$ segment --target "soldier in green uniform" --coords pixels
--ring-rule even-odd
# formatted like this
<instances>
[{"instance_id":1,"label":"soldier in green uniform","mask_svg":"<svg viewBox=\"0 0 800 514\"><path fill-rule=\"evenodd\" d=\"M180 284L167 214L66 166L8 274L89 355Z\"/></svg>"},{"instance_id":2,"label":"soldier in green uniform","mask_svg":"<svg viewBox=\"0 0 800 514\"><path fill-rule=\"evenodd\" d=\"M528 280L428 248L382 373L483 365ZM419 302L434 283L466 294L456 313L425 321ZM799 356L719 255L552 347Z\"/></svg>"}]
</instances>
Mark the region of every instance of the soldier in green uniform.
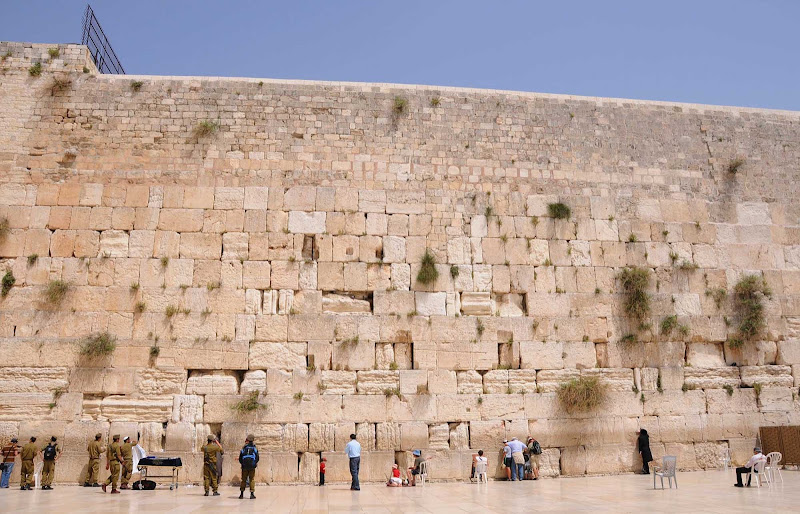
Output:
<instances>
[{"instance_id":1,"label":"soldier in green uniform","mask_svg":"<svg viewBox=\"0 0 800 514\"><path fill-rule=\"evenodd\" d=\"M213 491L213 495L218 497L217 464L217 453L224 454L223 448L216 439L215 436L210 434L207 439L208 443L202 447L204 458L203 476L204 484L205 496L209 496L209 486Z\"/></svg>"},{"instance_id":2,"label":"soldier in green uniform","mask_svg":"<svg viewBox=\"0 0 800 514\"><path fill-rule=\"evenodd\" d=\"M31 490L32 486L35 482L34 475L34 459L39 452L39 448L35 443L37 437L31 437L30 442L23 446L21 453L21 476L20 478L21 490Z\"/></svg>"},{"instance_id":3,"label":"soldier in green uniform","mask_svg":"<svg viewBox=\"0 0 800 514\"><path fill-rule=\"evenodd\" d=\"M56 436L52 436L49 442L40 451L43 458L43 463L41 483L42 490L52 490L52 483L54 478L55 468L55 463L61 455L61 450L58 446Z\"/></svg>"},{"instance_id":4,"label":"soldier in green uniform","mask_svg":"<svg viewBox=\"0 0 800 514\"><path fill-rule=\"evenodd\" d=\"M99 471L99 463L101 455L103 452L101 441L102 435L99 433L95 435L95 440L88 444L87 450L89 454L89 461L87 471L87 478L84 484L84 487L99 487L98 481Z\"/></svg>"},{"instance_id":5,"label":"soldier in green uniform","mask_svg":"<svg viewBox=\"0 0 800 514\"><path fill-rule=\"evenodd\" d=\"M131 443L130 437L126 436L123 440L123 444L120 446L120 450L123 460L120 489L129 489L129 484L132 473L133 460L132 451L133 443Z\"/></svg>"},{"instance_id":6,"label":"soldier in green uniform","mask_svg":"<svg viewBox=\"0 0 800 514\"><path fill-rule=\"evenodd\" d=\"M106 492L108 484L112 484L112 494L118 494L117 485L120 472L120 466L123 461L119 443L120 435L113 435L113 442L108 446L107 453L107 464L106 469L110 471L110 475L104 484L101 485L103 492Z\"/></svg>"}]
</instances>

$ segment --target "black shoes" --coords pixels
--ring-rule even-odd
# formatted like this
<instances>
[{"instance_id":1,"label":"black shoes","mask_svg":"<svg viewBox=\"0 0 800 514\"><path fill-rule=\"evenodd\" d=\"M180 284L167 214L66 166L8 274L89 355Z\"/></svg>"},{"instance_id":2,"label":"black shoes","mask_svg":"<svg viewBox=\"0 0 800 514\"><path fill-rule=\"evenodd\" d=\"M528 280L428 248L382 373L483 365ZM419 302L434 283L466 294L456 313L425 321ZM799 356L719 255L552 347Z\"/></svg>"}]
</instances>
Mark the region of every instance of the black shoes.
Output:
<instances>
[{"instance_id":1,"label":"black shoes","mask_svg":"<svg viewBox=\"0 0 800 514\"><path fill-rule=\"evenodd\" d=\"M204 496L209 496L209 491L205 491Z\"/></svg>"},{"instance_id":2,"label":"black shoes","mask_svg":"<svg viewBox=\"0 0 800 514\"><path fill-rule=\"evenodd\" d=\"M220 493L216 491L214 491L213 494L213 496L220 496Z\"/></svg>"},{"instance_id":3,"label":"black shoes","mask_svg":"<svg viewBox=\"0 0 800 514\"><path fill-rule=\"evenodd\" d=\"M256 499L256 498L253 492L251 492L250 495L250 499Z\"/></svg>"},{"instance_id":4,"label":"black shoes","mask_svg":"<svg viewBox=\"0 0 800 514\"><path fill-rule=\"evenodd\" d=\"M239 496L238 498L240 499L244 499L244 493L245 492L241 491Z\"/></svg>"},{"instance_id":5,"label":"black shoes","mask_svg":"<svg viewBox=\"0 0 800 514\"><path fill-rule=\"evenodd\" d=\"M744 486L741 484L737 484L739 483L733 485L736 487L740 487L740 488Z\"/></svg>"}]
</instances>

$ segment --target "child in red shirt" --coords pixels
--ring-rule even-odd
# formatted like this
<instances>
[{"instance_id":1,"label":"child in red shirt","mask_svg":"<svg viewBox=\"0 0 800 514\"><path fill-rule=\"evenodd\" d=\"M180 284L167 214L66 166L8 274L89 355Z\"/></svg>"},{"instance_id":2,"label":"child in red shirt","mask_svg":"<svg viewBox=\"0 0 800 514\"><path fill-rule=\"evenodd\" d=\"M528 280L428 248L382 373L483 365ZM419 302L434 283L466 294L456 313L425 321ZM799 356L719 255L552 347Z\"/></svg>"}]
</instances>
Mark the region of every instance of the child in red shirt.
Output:
<instances>
[{"instance_id":1,"label":"child in red shirt","mask_svg":"<svg viewBox=\"0 0 800 514\"><path fill-rule=\"evenodd\" d=\"M325 458L321 458L320 465L320 479L319 486L324 486L325 482L326 459Z\"/></svg>"},{"instance_id":2,"label":"child in red shirt","mask_svg":"<svg viewBox=\"0 0 800 514\"><path fill-rule=\"evenodd\" d=\"M386 485L390 487L402 487L402 480L400 476L400 472L399 468L397 464L393 464L392 469L392 475Z\"/></svg>"}]
</instances>

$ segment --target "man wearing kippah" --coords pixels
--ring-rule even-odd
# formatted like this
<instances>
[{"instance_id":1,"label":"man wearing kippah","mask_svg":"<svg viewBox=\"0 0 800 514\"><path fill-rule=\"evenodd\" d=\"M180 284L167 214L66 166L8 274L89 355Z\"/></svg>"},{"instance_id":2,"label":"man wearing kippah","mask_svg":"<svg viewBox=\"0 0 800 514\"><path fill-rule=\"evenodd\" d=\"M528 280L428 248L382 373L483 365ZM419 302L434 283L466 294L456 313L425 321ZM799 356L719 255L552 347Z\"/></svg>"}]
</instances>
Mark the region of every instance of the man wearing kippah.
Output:
<instances>
[{"instance_id":1,"label":"man wearing kippah","mask_svg":"<svg viewBox=\"0 0 800 514\"><path fill-rule=\"evenodd\" d=\"M736 468L737 482L734 487L743 487L741 475L745 473L750 473L754 466L758 463L762 461L766 461L766 457L761 453L761 448L756 446L753 450L754 454L749 460L744 467L740 467ZM749 474L747 486L749 487L750 485L751 476Z\"/></svg>"}]
</instances>

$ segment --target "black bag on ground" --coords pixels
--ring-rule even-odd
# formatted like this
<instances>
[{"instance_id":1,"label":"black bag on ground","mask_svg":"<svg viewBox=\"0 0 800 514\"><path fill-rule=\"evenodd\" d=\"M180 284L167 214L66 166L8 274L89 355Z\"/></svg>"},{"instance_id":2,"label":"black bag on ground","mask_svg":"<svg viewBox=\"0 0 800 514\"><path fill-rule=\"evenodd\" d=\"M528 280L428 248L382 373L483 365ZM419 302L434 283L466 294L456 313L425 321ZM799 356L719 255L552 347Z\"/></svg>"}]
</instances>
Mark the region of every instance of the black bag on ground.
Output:
<instances>
[{"instance_id":1,"label":"black bag on ground","mask_svg":"<svg viewBox=\"0 0 800 514\"><path fill-rule=\"evenodd\" d=\"M154 490L156 487L156 483L155 481L144 479L146 480L134 481L132 488L135 490Z\"/></svg>"}]
</instances>

